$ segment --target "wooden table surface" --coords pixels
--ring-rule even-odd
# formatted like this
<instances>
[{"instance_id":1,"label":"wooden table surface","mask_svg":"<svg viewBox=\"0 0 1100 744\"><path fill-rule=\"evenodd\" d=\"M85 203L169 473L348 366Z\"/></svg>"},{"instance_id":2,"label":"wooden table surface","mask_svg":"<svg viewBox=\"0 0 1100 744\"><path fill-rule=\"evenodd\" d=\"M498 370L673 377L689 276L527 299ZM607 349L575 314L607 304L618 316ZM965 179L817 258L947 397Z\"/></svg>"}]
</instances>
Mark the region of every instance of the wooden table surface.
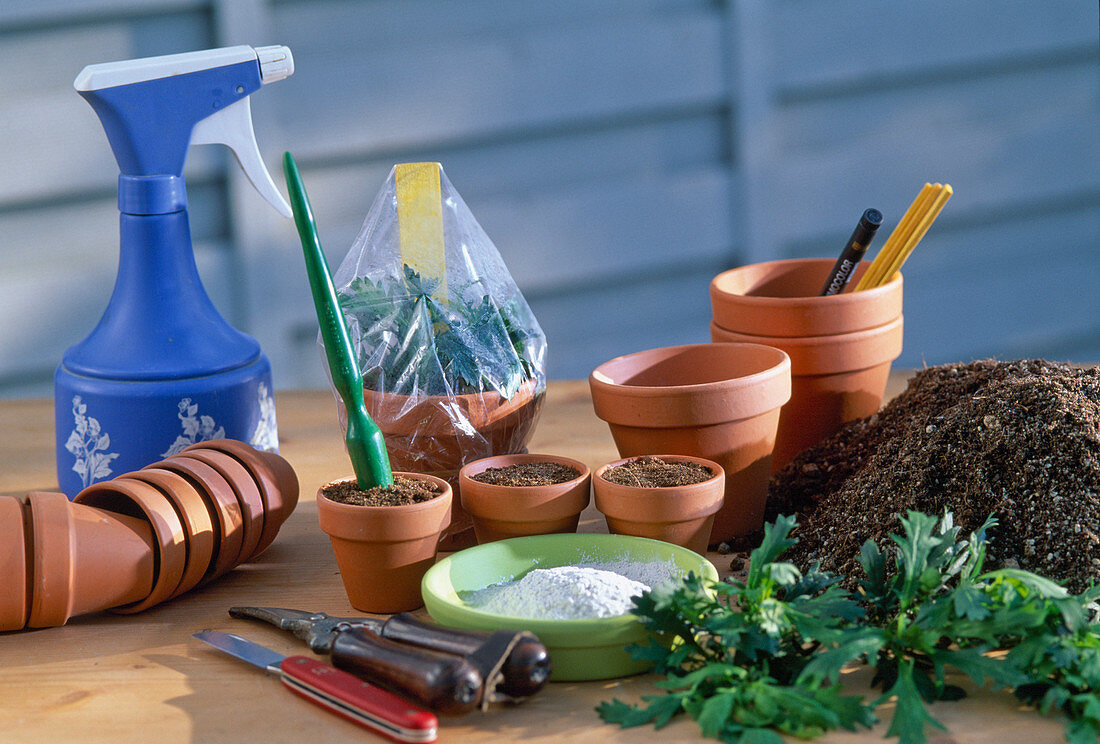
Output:
<instances>
[{"instance_id":1,"label":"wooden table surface","mask_svg":"<svg viewBox=\"0 0 1100 744\"><path fill-rule=\"evenodd\" d=\"M314 493L324 480L350 474L332 395L325 390L276 395L282 454L299 473L302 498L272 547L256 562L238 568L210 585L138 615L97 614L72 619L65 627L0 634L0 743L108 742L209 743L383 741L379 737L295 697L272 678L189 637L205 627L238 633L285 654L308 653L296 639L267 625L232 619L225 612L231 605L267 605L319 610L338 615L358 615L347 601L328 540L318 527ZM623 679L582 683L554 683L523 704L441 721L439 741L617 742L702 741L693 722L685 718L658 732L649 727L625 730L603 724L593 710L597 702L614 696L633 701L653 692L653 674ZM978 690L961 681L973 694L961 702L936 704L934 714L948 727L948 732L929 731L934 744L1035 743L1061 741L1060 723L1019 707L1009 694ZM45 400L0 400L0 492L13 494L55 489L52 402ZM586 382L553 382L530 450L574 457L593 467L618 457L606 426L594 416ZM832 733L817 740L836 744L881 741L887 726L882 722L873 731ZM582 518L581 531L607 531L600 515L591 505ZM856 670L846 677L853 691L868 692L866 670ZM708 555L723 576L728 575L728 557ZM893 374L888 396L903 389L905 374Z\"/></svg>"}]
</instances>

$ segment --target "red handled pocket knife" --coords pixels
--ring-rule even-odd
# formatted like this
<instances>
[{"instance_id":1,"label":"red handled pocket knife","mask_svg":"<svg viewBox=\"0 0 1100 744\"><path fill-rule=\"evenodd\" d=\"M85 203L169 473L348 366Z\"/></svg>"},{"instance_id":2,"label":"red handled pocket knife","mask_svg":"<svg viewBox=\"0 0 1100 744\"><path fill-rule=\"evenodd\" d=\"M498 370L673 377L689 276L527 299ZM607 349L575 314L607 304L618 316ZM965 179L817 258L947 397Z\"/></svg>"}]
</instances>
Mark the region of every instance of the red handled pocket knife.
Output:
<instances>
[{"instance_id":1,"label":"red handled pocket knife","mask_svg":"<svg viewBox=\"0 0 1100 744\"><path fill-rule=\"evenodd\" d=\"M287 657L237 635L207 630L193 636L222 651L278 676L286 687L297 694L347 719L396 741L418 743L435 742L437 737L438 719L433 713L419 708L393 694L332 666L304 656Z\"/></svg>"}]
</instances>

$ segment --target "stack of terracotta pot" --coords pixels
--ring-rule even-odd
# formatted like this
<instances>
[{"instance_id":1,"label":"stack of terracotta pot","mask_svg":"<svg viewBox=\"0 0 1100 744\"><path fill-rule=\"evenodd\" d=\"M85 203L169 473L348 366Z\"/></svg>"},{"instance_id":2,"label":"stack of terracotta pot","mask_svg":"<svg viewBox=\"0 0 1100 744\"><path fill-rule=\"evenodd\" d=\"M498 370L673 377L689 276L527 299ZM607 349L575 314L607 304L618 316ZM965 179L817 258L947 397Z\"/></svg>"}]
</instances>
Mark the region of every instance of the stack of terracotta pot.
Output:
<instances>
[{"instance_id":1,"label":"stack of terracotta pot","mask_svg":"<svg viewBox=\"0 0 1100 744\"><path fill-rule=\"evenodd\" d=\"M762 526L773 451L781 407L791 396L791 364L785 352L768 346L743 343L716 344L712 343L659 348L617 357L597 367L588 378L596 415L608 423L620 457L685 455L713 461L724 473L724 501L713 520L709 545L754 533Z\"/></svg>"},{"instance_id":2,"label":"stack of terracotta pot","mask_svg":"<svg viewBox=\"0 0 1100 744\"><path fill-rule=\"evenodd\" d=\"M791 358L791 398L782 408L772 462L773 472L783 467L797 454L836 432L846 422L873 414L880 407L892 361L901 354L903 329L901 273L896 274L887 284L872 289L829 296L819 296L835 259L795 259L752 264L719 274L711 283L712 318L711 341L753 343L781 349ZM870 264L864 261L855 271L849 285L854 287Z\"/></svg>"},{"instance_id":3,"label":"stack of terracotta pot","mask_svg":"<svg viewBox=\"0 0 1100 744\"><path fill-rule=\"evenodd\" d=\"M292 468L278 455L261 452L233 439L203 442L143 469L86 487L71 503L63 493L33 492L23 497L0 497L0 631L59 626L75 615L107 609L123 613L136 613L204 584L265 551L298 502L298 480Z\"/></svg>"}]
</instances>

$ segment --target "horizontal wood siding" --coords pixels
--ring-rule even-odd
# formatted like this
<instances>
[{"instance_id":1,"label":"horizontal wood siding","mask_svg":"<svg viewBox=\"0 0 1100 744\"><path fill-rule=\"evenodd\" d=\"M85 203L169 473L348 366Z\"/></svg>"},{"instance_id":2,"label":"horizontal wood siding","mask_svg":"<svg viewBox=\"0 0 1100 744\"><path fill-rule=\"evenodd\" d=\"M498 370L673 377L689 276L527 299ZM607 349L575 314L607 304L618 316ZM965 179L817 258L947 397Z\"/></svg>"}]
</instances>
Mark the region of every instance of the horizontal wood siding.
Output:
<instances>
[{"instance_id":1,"label":"horizontal wood siding","mask_svg":"<svg viewBox=\"0 0 1100 744\"><path fill-rule=\"evenodd\" d=\"M904 367L983 357L1043 356L1081 362L1100 361L1100 168L1100 73L1095 2L1003 0L995 5L938 0L909 6L862 0L228 0L11 0L0 9L0 165L0 241L6 264L0 275L0 396L50 395L52 372L64 349L92 329L109 296L117 258L116 168L93 110L71 90L76 73L88 63L240 43L289 45L297 60L295 76L252 97L260 150L279 184L279 153L290 149L301 166L331 265L340 263L394 162L438 159L500 251L548 335L551 377L581 377L610 357L648 347L708 340L708 282L716 272L748 260L835 255L864 207L883 209L889 232L925 180L951 182L956 195L906 268ZM200 271L216 305L234 324L256 336L272 359L278 388L325 386L312 307L294 225L277 217L248 186L223 148L195 148L186 165L192 229Z\"/></svg>"}]
</instances>

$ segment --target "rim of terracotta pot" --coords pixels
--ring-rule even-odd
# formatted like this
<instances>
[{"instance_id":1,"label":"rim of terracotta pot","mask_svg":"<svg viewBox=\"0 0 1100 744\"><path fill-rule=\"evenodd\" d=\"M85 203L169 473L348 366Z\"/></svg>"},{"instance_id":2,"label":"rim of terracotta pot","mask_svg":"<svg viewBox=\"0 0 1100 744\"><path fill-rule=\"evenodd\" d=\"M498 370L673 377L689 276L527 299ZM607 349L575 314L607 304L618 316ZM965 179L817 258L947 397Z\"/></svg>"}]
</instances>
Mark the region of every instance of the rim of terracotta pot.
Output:
<instances>
[{"instance_id":1,"label":"rim of terracotta pot","mask_svg":"<svg viewBox=\"0 0 1100 744\"><path fill-rule=\"evenodd\" d=\"M137 613L166 600L173 595L183 576L186 565L188 552L187 539L183 522L175 507L158 489L141 481L114 479L93 484L84 489L74 498L75 502L130 516L146 518L153 526L153 533L159 548L156 552L154 566L154 586L149 596L139 602L112 609L123 614Z\"/></svg>"},{"instance_id":2,"label":"rim of terracotta pot","mask_svg":"<svg viewBox=\"0 0 1100 744\"><path fill-rule=\"evenodd\" d=\"M153 486L172 502L181 516L187 536L187 561L183 577L172 596L173 598L195 587L207 572L217 548L217 536L214 525L216 518L202 493L185 478L177 473L157 468L149 468L122 475L119 479L138 480Z\"/></svg>"},{"instance_id":3,"label":"rim of terracotta pot","mask_svg":"<svg viewBox=\"0 0 1100 744\"><path fill-rule=\"evenodd\" d=\"M217 533L216 548L210 565L201 583L206 582L238 566L244 534L244 520L240 505L228 481L216 470L203 462L180 455L175 456L146 467L150 469L157 468L174 472L189 480L207 499L207 503L214 508Z\"/></svg>"},{"instance_id":4,"label":"rim of terracotta pot","mask_svg":"<svg viewBox=\"0 0 1100 744\"><path fill-rule=\"evenodd\" d=\"M354 477L342 478L327 482L318 489L316 498L320 528L327 534L338 539L368 542L394 542L419 539L441 532L449 524L453 490L449 483L441 478L418 473L396 472L392 475L433 482L441 491L440 495L430 500L407 505L385 506L370 506L343 504L327 498L323 493L325 488L335 483L353 481ZM431 517L438 512L438 520Z\"/></svg>"},{"instance_id":5,"label":"rim of terracotta pot","mask_svg":"<svg viewBox=\"0 0 1100 744\"><path fill-rule=\"evenodd\" d=\"M300 482L296 472L287 460L278 453L260 450L256 450L261 460L266 463L274 479L280 490L282 501L276 510L279 516L280 526L289 517L296 507L300 497Z\"/></svg>"},{"instance_id":6,"label":"rim of terracotta pot","mask_svg":"<svg viewBox=\"0 0 1100 744\"><path fill-rule=\"evenodd\" d=\"M72 590L72 517L67 497L63 494L51 492L32 492L25 495L31 514L31 532L33 536L33 590L27 625L34 628L56 627L64 624L72 614L73 601Z\"/></svg>"},{"instance_id":7,"label":"rim of terracotta pot","mask_svg":"<svg viewBox=\"0 0 1100 744\"><path fill-rule=\"evenodd\" d=\"M270 458L262 456L272 453L264 453L238 440L222 439L198 443L187 448L183 452L195 449L207 449L217 451L235 458L249 471L259 488L264 507L264 526L258 545L252 554L244 559L249 561L264 552L275 539L282 524L296 506L298 495L298 481L296 475L283 458L274 455ZM276 460L283 463L286 467L276 467Z\"/></svg>"},{"instance_id":8,"label":"rim of terracotta pot","mask_svg":"<svg viewBox=\"0 0 1100 744\"><path fill-rule=\"evenodd\" d=\"M17 496L0 497L0 576L5 577L0 583L0 632L22 629L27 623L32 597L31 593L33 581L33 553L29 554L32 549L27 533L29 518L25 520L23 501Z\"/></svg>"},{"instance_id":9,"label":"rim of terracotta pot","mask_svg":"<svg viewBox=\"0 0 1100 744\"><path fill-rule=\"evenodd\" d=\"M606 515L631 521L660 522L679 522L706 517L717 513L724 503L725 471L717 462L705 458L683 455L660 454L647 456L671 462L692 462L706 467L714 473L710 479L693 484L665 487L644 487L619 484L606 479L603 475L610 469L646 456L637 456L622 458L600 466L593 474L594 501L598 510ZM688 513L680 511L684 499L704 495L709 492L714 492L712 498L700 504L698 510ZM633 505L629 512L619 512L612 507L609 514L607 501L609 497L613 500L621 499ZM639 518L643 512L648 516L644 520Z\"/></svg>"},{"instance_id":10,"label":"rim of terracotta pot","mask_svg":"<svg viewBox=\"0 0 1100 744\"><path fill-rule=\"evenodd\" d=\"M237 564L242 563L248 560L256 551L264 532L265 506L257 483L248 469L235 458L223 452L211 449L190 449L179 454L207 464L219 473L230 485L240 505L244 524L244 534Z\"/></svg>"},{"instance_id":11,"label":"rim of terracotta pot","mask_svg":"<svg viewBox=\"0 0 1100 744\"><path fill-rule=\"evenodd\" d=\"M459 472L459 500L464 508L474 516L505 521L540 521L569 517L583 511L590 501L590 490L587 486L591 478L590 468L582 462L565 456L533 453L519 453L487 457L465 465ZM567 481L546 485L524 486L512 486L479 482L472 477L490 468L498 468L516 464L551 462L573 467L580 475ZM517 503L531 511L528 519L523 519L515 513Z\"/></svg>"},{"instance_id":12,"label":"rim of terracotta pot","mask_svg":"<svg viewBox=\"0 0 1100 744\"><path fill-rule=\"evenodd\" d=\"M510 399L506 399L494 390L450 396L410 396L398 393L378 392L364 387L364 401L370 415L387 434L400 435L418 434L432 436L456 434L453 423L455 407L477 430L501 425L539 399L545 392L536 389L537 380L530 379L525 381Z\"/></svg>"},{"instance_id":13,"label":"rim of terracotta pot","mask_svg":"<svg viewBox=\"0 0 1100 744\"><path fill-rule=\"evenodd\" d=\"M597 367L588 377L595 411L598 417L611 424L652 428L662 428L711 425L751 418L779 407L791 397L791 362L785 352L770 346L746 343L711 343L663 347L620 356ZM678 383L666 382L665 369L673 359L688 367Z\"/></svg>"},{"instance_id":14,"label":"rim of terracotta pot","mask_svg":"<svg viewBox=\"0 0 1100 744\"><path fill-rule=\"evenodd\" d=\"M903 277L899 271L886 285L858 292L848 291L838 295L822 296L818 294L836 260L832 257L781 260L750 264L720 273L711 281L710 290L713 319L719 327L765 336L788 337L827 335L852 332L885 324L902 313ZM849 285L853 289L872 262L863 260L855 271ZM772 294L780 283L793 285L800 295Z\"/></svg>"},{"instance_id":15,"label":"rim of terracotta pot","mask_svg":"<svg viewBox=\"0 0 1100 744\"><path fill-rule=\"evenodd\" d=\"M904 325L903 315L881 326L851 333L828 336L798 337L766 337L739 333L711 324L711 337L717 343L757 343L773 346L786 352L789 357L793 376L823 375L857 371L893 361L902 351Z\"/></svg>"}]
</instances>

